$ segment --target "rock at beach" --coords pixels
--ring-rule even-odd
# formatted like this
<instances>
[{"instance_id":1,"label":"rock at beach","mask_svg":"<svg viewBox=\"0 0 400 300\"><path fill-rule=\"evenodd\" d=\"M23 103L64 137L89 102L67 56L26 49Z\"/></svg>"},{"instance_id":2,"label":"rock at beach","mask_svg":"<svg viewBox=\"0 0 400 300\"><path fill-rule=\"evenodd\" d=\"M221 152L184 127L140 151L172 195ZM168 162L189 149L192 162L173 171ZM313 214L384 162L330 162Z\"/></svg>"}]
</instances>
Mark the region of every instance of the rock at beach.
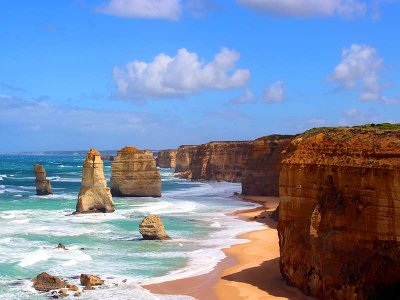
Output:
<instances>
[{"instance_id":1,"label":"rock at beach","mask_svg":"<svg viewBox=\"0 0 400 300\"><path fill-rule=\"evenodd\" d=\"M100 153L94 149L90 149L86 156L83 166L81 187L76 208L76 213L109 213L115 211L115 206L111 195L110 190L107 186L106 180L104 176L103 165Z\"/></svg>"},{"instance_id":2,"label":"rock at beach","mask_svg":"<svg viewBox=\"0 0 400 300\"><path fill-rule=\"evenodd\" d=\"M67 249L64 244L60 243L59 243L56 248L59 249L67 250Z\"/></svg>"},{"instance_id":3,"label":"rock at beach","mask_svg":"<svg viewBox=\"0 0 400 300\"><path fill-rule=\"evenodd\" d=\"M81 274L80 279L80 281L83 286L88 287L103 285L104 281L99 277L94 275L86 274Z\"/></svg>"},{"instance_id":4,"label":"rock at beach","mask_svg":"<svg viewBox=\"0 0 400 300\"><path fill-rule=\"evenodd\" d=\"M112 176L110 181L111 183L111 192L113 196L124 197L161 197L161 178L160 173L156 166L156 161L151 151L145 150L141 151L131 146L127 146L120 150L111 165Z\"/></svg>"},{"instance_id":5,"label":"rock at beach","mask_svg":"<svg viewBox=\"0 0 400 300\"><path fill-rule=\"evenodd\" d=\"M52 290L65 288L68 286L67 282L66 282L55 276L53 276L45 272L43 272L33 279L32 278L33 286L34 288L39 291L43 291L47 292Z\"/></svg>"},{"instance_id":6,"label":"rock at beach","mask_svg":"<svg viewBox=\"0 0 400 300\"><path fill-rule=\"evenodd\" d=\"M38 163L34 165L35 178L36 192L37 195L48 195L53 193L52 187L50 182L46 177L46 172L43 166Z\"/></svg>"},{"instance_id":7,"label":"rock at beach","mask_svg":"<svg viewBox=\"0 0 400 300\"><path fill-rule=\"evenodd\" d=\"M176 166L176 160L177 150L162 150L158 152L156 162L157 162L157 166L161 168L175 168Z\"/></svg>"},{"instance_id":8,"label":"rock at beach","mask_svg":"<svg viewBox=\"0 0 400 300\"><path fill-rule=\"evenodd\" d=\"M140 224L139 229L139 231L143 237L144 240L165 240L170 239L166 232L162 221L161 218L155 215L150 215L146 217L145 217Z\"/></svg>"},{"instance_id":9,"label":"rock at beach","mask_svg":"<svg viewBox=\"0 0 400 300\"><path fill-rule=\"evenodd\" d=\"M274 221L278 222L279 218L279 204L274 211L270 214L270 219L271 217Z\"/></svg>"}]
</instances>

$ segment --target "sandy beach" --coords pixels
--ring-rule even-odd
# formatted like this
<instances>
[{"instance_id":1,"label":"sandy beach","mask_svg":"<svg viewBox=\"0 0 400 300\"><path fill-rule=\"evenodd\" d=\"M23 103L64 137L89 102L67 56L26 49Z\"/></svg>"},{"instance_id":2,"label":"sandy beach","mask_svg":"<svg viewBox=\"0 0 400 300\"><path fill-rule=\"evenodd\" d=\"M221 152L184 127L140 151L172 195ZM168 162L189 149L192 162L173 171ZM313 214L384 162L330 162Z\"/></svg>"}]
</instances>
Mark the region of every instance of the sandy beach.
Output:
<instances>
[{"instance_id":1,"label":"sandy beach","mask_svg":"<svg viewBox=\"0 0 400 300\"><path fill-rule=\"evenodd\" d=\"M237 211L233 213L246 221L263 223L265 228L260 230L244 234L239 237L250 241L248 242L232 246L223 250L227 257L219 263L212 272L200 276L145 286L144 287L153 293L162 294L175 294L188 295L201 300L226 299L232 300L239 299L314 299L306 296L298 289L288 286L282 278L279 269L279 250L277 228L277 222L268 216L276 209L279 202L279 197L266 197L244 196L243 200L261 204L259 208Z\"/></svg>"}]
</instances>

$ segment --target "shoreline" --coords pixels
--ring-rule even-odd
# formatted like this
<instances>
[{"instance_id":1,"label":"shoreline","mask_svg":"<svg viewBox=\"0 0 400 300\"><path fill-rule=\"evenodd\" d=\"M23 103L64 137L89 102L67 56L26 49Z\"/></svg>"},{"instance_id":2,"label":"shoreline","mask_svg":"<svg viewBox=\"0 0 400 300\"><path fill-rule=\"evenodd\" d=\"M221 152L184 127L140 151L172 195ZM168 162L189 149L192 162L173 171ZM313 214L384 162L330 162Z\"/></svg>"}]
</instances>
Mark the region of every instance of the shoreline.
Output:
<instances>
[{"instance_id":1,"label":"shoreline","mask_svg":"<svg viewBox=\"0 0 400 300\"><path fill-rule=\"evenodd\" d=\"M248 299L314 299L304 295L301 291L286 284L279 271L279 250L277 230L277 223L269 215L275 210L279 203L279 197L243 196L240 200L260 204L260 207L235 211L231 214L237 216L243 221L252 222L256 221L263 224L263 229L249 232L238 236L237 238L249 240L244 243L234 245L222 250L226 256L211 272L197 276L142 286L154 294L183 295L190 296L200 300L206 300L227 299L231 300Z\"/></svg>"}]
</instances>

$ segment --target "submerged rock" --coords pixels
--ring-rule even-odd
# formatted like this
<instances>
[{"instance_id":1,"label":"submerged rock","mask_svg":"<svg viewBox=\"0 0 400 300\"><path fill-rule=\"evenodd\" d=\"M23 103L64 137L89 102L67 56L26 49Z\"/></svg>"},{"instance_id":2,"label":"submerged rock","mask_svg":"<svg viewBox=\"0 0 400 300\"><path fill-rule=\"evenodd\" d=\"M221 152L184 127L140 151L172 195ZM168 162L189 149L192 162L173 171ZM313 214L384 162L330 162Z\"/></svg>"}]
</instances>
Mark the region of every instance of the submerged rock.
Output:
<instances>
[{"instance_id":1,"label":"submerged rock","mask_svg":"<svg viewBox=\"0 0 400 300\"><path fill-rule=\"evenodd\" d=\"M113 196L124 197L161 197L161 178L160 173L156 166L156 162L152 152L144 150L144 151L139 150L132 146L128 146L120 150L111 165L112 176L110 181L111 183L111 192Z\"/></svg>"},{"instance_id":2,"label":"submerged rock","mask_svg":"<svg viewBox=\"0 0 400 300\"><path fill-rule=\"evenodd\" d=\"M80 279L81 284L86 287L98 286L103 284L105 282L99 277L94 275L88 274L81 274Z\"/></svg>"},{"instance_id":3,"label":"submerged rock","mask_svg":"<svg viewBox=\"0 0 400 300\"><path fill-rule=\"evenodd\" d=\"M148 216L144 218L140 224L139 229L139 231L145 240L165 240L170 239L166 232L162 221L161 218L155 215L148 215Z\"/></svg>"},{"instance_id":4,"label":"submerged rock","mask_svg":"<svg viewBox=\"0 0 400 300\"><path fill-rule=\"evenodd\" d=\"M67 282L66 282L55 276L53 276L45 272L43 272L33 279L32 278L33 286L34 288L39 291L44 291L46 292L57 289L65 288L68 286Z\"/></svg>"},{"instance_id":5,"label":"submerged rock","mask_svg":"<svg viewBox=\"0 0 400 300\"><path fill-rule=\"evenodd\" d=\"M115 206L110 191L107 185L103 170L103 162L101 159L100 153L94 149L90 149L86 156L86 158L83 165L81 189L78 198L78 202L76 208L76 213L109 213L115 211Z\"/></svg>"},{"instance_id":6,"label":"submerged rock","mask_svg":"<svg viewBox=\"0 0 400 300\"><path fill-rule=\"evenodd\" d=\"M56 248L59 249L67 250L67 249L64 244L60 243L59 243Z\"/></svg>"},{"instance_id":7,"label":"submerged rock","mask_svg":"<svg viewBox=\"0 0 400 300\"><path fill-rule=\"evenodd\" d=\"M52 187L50 182L46 177L46 172L43 166L38 163L34 165L35 178L36 192L37 195L48 195L53 193Z\"/></svg>"}]
</instances>

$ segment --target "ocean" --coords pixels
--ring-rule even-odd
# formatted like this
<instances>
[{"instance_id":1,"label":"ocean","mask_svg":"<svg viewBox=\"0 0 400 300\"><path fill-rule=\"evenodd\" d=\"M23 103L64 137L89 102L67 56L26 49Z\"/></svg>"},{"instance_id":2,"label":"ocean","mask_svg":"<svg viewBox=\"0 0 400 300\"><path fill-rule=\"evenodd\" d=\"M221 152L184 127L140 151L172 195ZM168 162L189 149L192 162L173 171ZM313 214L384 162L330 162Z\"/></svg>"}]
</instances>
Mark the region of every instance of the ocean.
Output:
<instances>
[{"instance_id":1,"label":"ocean","mask_svg":"<svg viewBox=\"0 0 400 300\"><path fill-rule=\"evenodd\" d=\"M116 205L116 212L108 214L95 214L73 215L79 192L84 152L68 153L16 155L0 154L0 299L48 299L47 295L33 290L31 279L43 272L62 277L71 283L78 284L80 273L96 274L105 280L105 285L97 290L84 292L79 299L192 299L185 296L168 296L154 295L140 286L203 274L212 270L224 257L223 248L246 241L236 238L240 234L262 228L257 222L245 222L225 213L236 210L255 207L257 205L240 201L231 195L242 190L239 184L194 182L173 177L173 169L161 169L162 181L162 198L113 198ZM138 230L139 222L150 213L159 215L163 220L167 233L173 238L168 241L143 241ZM54 194L47 196L36 196L33 167L37 161L44 166L53 186ZM110 176L110 161L104 161L104 170L108 183ZM57 243L63 243L68 250L56 249Z\"/></svg>"}]
</instances>

